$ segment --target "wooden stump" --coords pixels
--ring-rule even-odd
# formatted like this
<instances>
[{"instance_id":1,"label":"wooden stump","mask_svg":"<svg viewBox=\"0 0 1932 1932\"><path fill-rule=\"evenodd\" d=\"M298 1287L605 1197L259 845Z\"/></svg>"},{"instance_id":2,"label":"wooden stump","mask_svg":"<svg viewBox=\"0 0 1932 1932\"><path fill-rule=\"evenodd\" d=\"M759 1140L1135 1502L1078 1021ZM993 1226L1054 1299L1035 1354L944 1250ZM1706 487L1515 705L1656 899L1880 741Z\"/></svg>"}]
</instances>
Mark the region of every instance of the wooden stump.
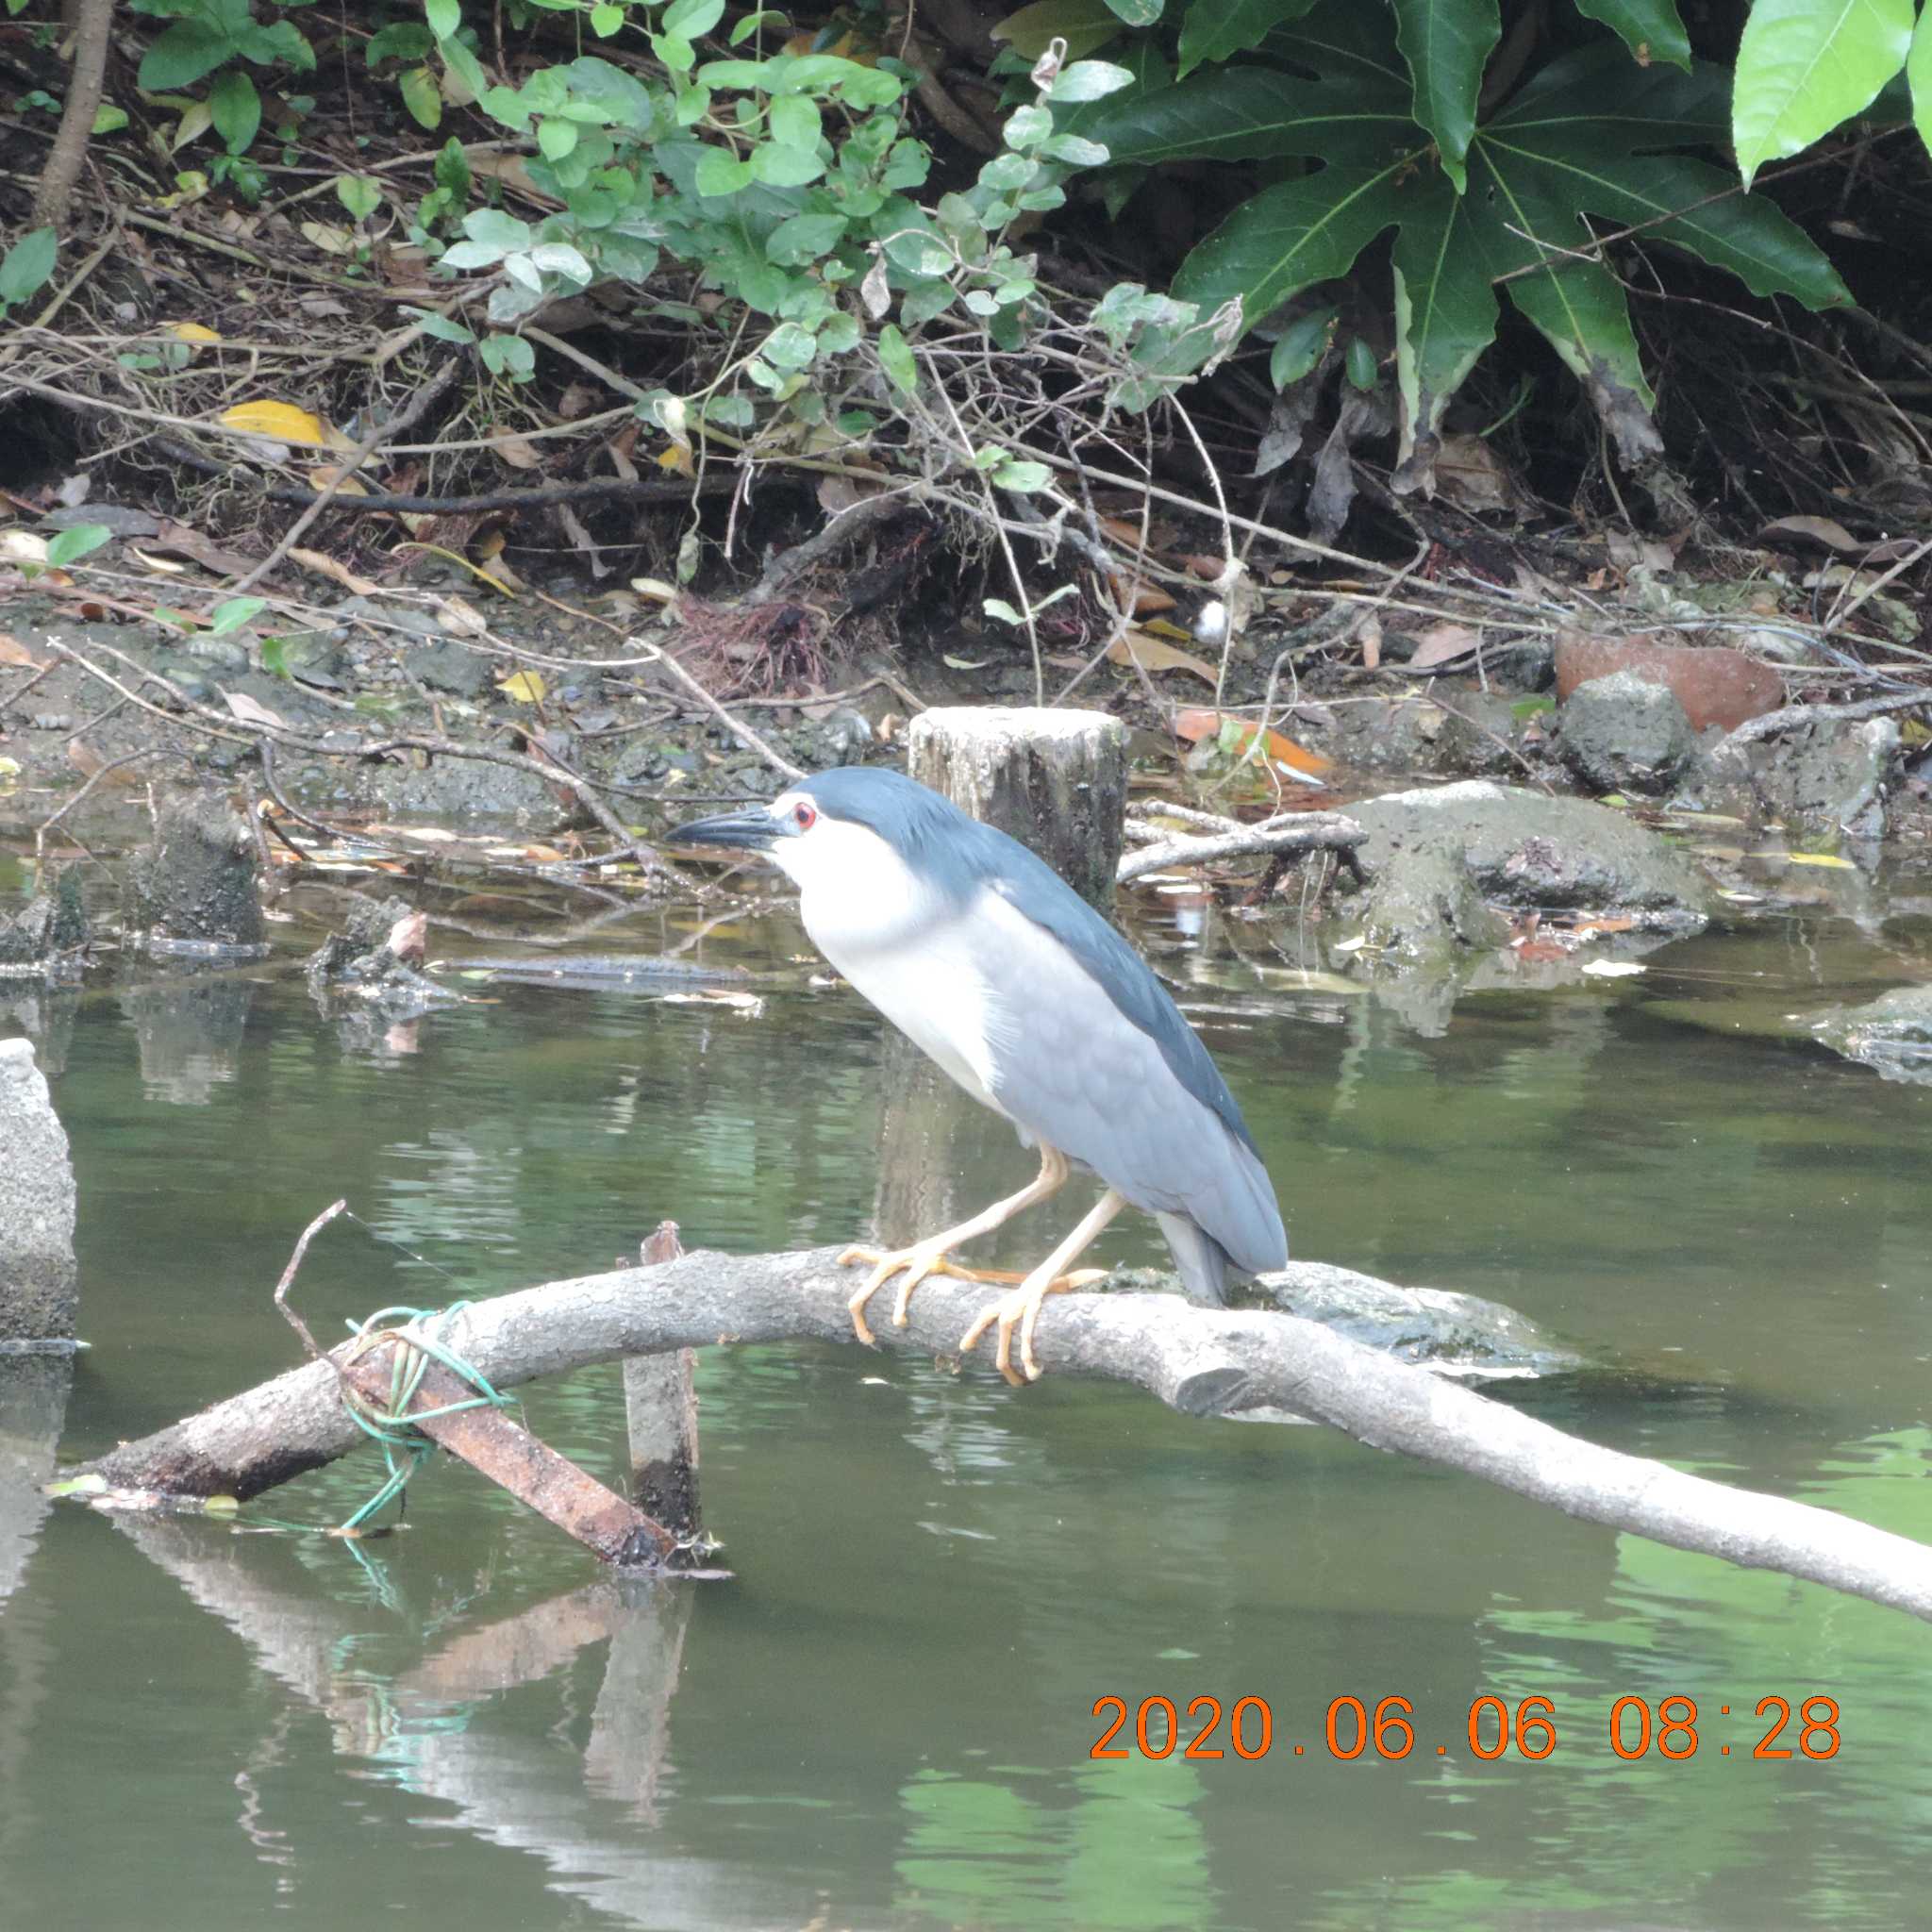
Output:
<instances>
[{"instance_id":1,"label":"wooden stump","mask_svg":"<svg viewBox=\"0 0 1932 1932\"><path fill-rule=\"evenodd\" d=\"M1116 868L1121 856L1126 791L1126 742L1124 725L1109 715L1087 709L959 708L930 708L913 720L909 739L909 775L941 792L973 816L994 825L1030 847L1091 905L1106 913L1111 907Z\"/></svg>"},{"instance_id":2,"label":"wooden stump","mask_svg":"<svg viewBox=\"0 0 1932 1932\"><path fill-rule=\"evenodd\" d=\"M694 1543L700 1535L698 1407L694 1381L694 1352L688 1348L627 1358L624 1367L630 1455L632 1501L645 1513L664 1524L683 1543ZM683 1253L675 1223L666 1220L641 1243L640 1262L646 1266L675 1259Z\"/></svg>"}]
</instances>

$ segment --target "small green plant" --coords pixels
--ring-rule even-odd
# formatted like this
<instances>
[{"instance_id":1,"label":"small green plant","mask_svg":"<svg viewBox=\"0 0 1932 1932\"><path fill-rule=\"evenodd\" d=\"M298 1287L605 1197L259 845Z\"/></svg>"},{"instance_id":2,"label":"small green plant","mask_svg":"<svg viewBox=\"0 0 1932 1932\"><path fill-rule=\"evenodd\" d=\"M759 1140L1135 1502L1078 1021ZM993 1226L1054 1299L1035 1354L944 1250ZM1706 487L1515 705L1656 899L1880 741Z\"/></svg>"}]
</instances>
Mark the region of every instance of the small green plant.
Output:
<instances>
[{"instance_id":1,"label":"small green plant","mask_svg":"<svg viewBox=\"0 0 1932 1932\"><path fill-rule=\"evenodd\" d=\"M225 144L230 163L244 155L262 125L262 102L253 80L237 62L267 68L281 63L303 73L314 69L316 59L308 40L284 16L264 25L255 20L250 0L129 0L134 10L172 22L147 49L139 71L139 86L151 94L170 94L215 75L202 108ZM228 179L251 198L259 198L260 177L230 168L212 173L217 179ZM284 14L308 0L281 0Z\"/></svg>"},{"instance_id":2,"label":"small green plant","mask_svg":"<svg viewBox=\"0 0 1932 1932\"><path fill-rule=\"evenodd\" d=\"M28 301L50 280L58 258L58 234L51 225L27 232L0 258L0 317Z\"/></svg>"}]
</instances>

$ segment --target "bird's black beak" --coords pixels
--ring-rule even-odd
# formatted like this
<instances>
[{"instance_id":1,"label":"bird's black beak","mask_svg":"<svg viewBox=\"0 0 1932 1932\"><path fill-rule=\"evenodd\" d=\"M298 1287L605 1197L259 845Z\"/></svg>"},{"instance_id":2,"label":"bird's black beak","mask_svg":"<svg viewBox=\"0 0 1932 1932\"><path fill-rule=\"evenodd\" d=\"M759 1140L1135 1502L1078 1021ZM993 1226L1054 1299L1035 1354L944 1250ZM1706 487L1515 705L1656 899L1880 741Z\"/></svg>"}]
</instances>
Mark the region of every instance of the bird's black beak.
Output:
<instances>
[{"instance_id":1,"label":"bird's black beak","mask_svg":"<svg viewBox=\"0 0 1932 1932\"><path fill-rule=\"evenodd\" d=\"M675 828L667 836L667 842L677 844L708 844L753 851L767 850L778 836L781 828L764 807L755 807L701 819Z\"/></svg>"}]
</instances>

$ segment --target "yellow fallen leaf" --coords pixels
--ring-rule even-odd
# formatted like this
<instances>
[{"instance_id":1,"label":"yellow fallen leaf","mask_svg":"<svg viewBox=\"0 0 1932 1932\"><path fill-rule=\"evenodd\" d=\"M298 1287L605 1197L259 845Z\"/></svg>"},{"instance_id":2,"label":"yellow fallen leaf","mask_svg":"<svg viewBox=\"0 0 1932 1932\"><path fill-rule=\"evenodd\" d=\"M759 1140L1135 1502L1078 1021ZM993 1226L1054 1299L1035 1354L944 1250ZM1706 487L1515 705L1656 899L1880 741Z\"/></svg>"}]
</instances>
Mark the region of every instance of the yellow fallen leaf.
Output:
<instances>
[{"instance_id":1,"label":"yellow fallen leaf","mask_svg":"<svg viewBox=\"0 0 1932 1932\"><path fill-rule=\"evenodd\" d=\"M224 426L246 434L259 436L284 442L321 447L339 446L336 434L318 416L292 404L275 401L258 401L236 405L222 413L218 420Z\"/></svg>"},{"instance_id":2,"label":"yellow fallen leaf","mask_svg":"<svg viewBox=\"0 0 1932 1932\"><path fill-rule=\"evenodd\" d=\"M514 674L499 682L496 689L514 702L535 705L541 703L546 694L547 688L542 678L536 672L525 670Z\"/></svg>"},{"instance_id":3,"label":"yellow fallen leaf","mask_svg":"<svg viewBox=\"0 0 1932 1932\"><path fill-rule=\"evenodd\" d=\"M1784 855L1789 863L1817 867L1856 871L1857 867L1853 862L1834 855L1801 853L1790 853Z\"/></svg>"},{"instance_id":4,"label":"yellow fallen leaf","mask_svg":"<svg viewBox=\"0 0 1932 1932\"><path fill-rule=\"evenodd\" d=\"M1110 661L1124 665L1138 664L1149 673L1173 669L1189 671L1211 687L1218 681L1214 668L1198 657L1173 646L1142 630L1128 630L1110 646L1106 655Z\"/></svg>"},{"instance_id":5,"label":"yellow fallen leaf","mask_svg":"<svg viewBox=\"0 0 1932 1932\"><path fill-rule=\"evenodd\" d=\"M192 343L218 343L222 339L218 332L201 324L190 322L177 322L167 325L165 333L181 341Z\"/></svg>"},{"instance_id":6,"label":"yellow fallen leaf","mask_svg":"<svg viewBox=\"0 0 1932 1932\"><path fill-rule=\"evenodd\" d=\"M656 460L658 467L668 472L687 476L694 475L694 465L691 451L688 444L674 443L658 455Z\"/></svg>"}]
</instances>

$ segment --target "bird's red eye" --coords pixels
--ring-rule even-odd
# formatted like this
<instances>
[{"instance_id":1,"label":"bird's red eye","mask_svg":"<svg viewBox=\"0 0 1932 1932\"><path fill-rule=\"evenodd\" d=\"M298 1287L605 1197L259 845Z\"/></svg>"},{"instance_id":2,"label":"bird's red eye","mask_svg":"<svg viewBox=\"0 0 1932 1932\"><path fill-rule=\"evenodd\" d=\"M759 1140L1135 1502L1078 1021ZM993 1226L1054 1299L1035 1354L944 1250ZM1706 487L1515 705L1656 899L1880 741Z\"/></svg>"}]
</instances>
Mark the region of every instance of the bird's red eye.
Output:
<instances>
[{"instance_id":1,"label":"bird's red eye","mask_svg":"<svg viewBox=\"0 0 1932 1932\"><path fill-rule=\"evenodd\" d=\"M791 815L794 824L800 833L809 829L818 817L815 808L808 802L801 800L794 805Z\"/></svg>"}]
</instances>

